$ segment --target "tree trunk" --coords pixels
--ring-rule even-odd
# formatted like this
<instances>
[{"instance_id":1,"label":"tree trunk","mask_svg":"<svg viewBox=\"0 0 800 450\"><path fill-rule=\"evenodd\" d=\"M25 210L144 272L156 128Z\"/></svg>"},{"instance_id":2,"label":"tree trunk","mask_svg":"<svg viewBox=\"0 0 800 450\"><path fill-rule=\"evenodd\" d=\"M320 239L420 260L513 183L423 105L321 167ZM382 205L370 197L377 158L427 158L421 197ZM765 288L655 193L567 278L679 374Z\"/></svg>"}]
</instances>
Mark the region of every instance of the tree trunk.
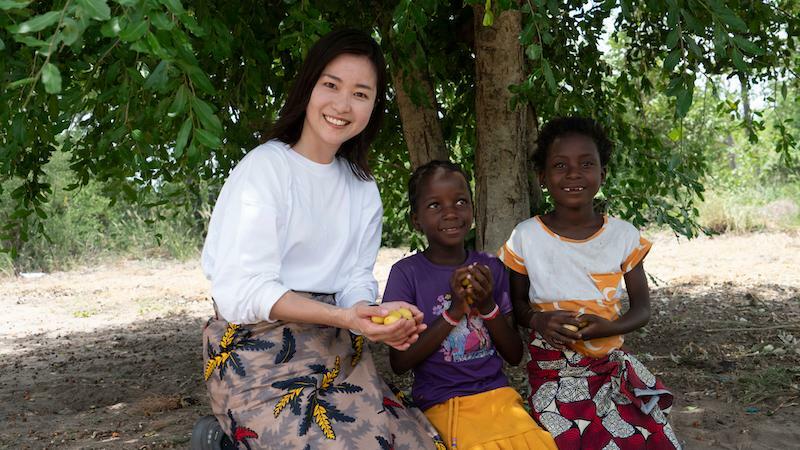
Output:
<instances>
[{"instance_id":1,"label":"tree trunk","mask_svg":"<svg viewBox=\"0 0 800 450\"><path fill-rule=\"evenodd\" d=\"M529 216L542 213L542 201L543 193L538 181L534 160L534 155L537 149L537 143L539 126L534 107L528 104L526 114L525 136L527 156L527 170L529 205Z\"/></svg>"},{"instance_id":2,"label":"tree trunk","mask_svg":"<svg viewBox=\"0 0 800 450\"><path fill-rule=\"evenodd\" d=\"M409 74L399 67L392 67L392 77L405 140L413 169L432 160L446 160L450 157L444 142L441 126L438 116L435 96L432 84L427 73L416 71ZM406 89L407 85L410 88L415 87L423 97L416 105L411 96Z\"/></svg>"},{"instance_id":3,"label":"tree trunk","mask_svg":"<svg viewBox=\"0 0 800 450\"><path fill-rule=\"evenodd\" d=\"M476 195L476 223L477 227L476 248L494 253L505 242L516 224L530 216L529 189L529 156L532 143L526 132L529 123L535 123L528 115L530 108L519 104L514 110L508 109L512 94L508 89L509 85L522 83L524 76L524 63L522 49L518 41L521 29L521 14L519 10L504 11L496 17L491 27L482 26L484 7L475 5L476 103L477 146L475 151Z\"/></svg>"}]
</instances>

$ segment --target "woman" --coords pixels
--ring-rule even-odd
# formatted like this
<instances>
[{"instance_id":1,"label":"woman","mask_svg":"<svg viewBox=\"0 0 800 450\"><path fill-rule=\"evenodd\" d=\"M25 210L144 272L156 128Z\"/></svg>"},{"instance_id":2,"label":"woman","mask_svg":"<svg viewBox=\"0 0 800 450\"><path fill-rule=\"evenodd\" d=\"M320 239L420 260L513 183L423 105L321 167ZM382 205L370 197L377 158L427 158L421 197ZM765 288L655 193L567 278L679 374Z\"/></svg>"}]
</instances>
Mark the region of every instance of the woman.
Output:
<instances>
[{"instance_id":1,"label":"woman","mask_svg":"<svg viewBox=\"0 0 800 450\"><path fill-rule=\"evenodd\" d=\"M250 448L434 448L435 433L419 411L407 407L395 397L378 375L363 337L384 343L405 351L424 328L420 311L405 303L371 307L378 293L372 271L380 244L382 208L378 191L367 164L367 150L379 130L385 102L385 63L378 44L364 33L345 29L325 35L311 48L267 142L248 153L230 174L214 208L202 257L203 270L211 282L216 314L204 327L205 376L214 414L234 446ZM415 320L402 320L389 325L372 323L371 316L382 316L402 306L412 310ZM214 439L213 421L201 419L193 434L193 441Z\"/></svg>"}]
</instances>

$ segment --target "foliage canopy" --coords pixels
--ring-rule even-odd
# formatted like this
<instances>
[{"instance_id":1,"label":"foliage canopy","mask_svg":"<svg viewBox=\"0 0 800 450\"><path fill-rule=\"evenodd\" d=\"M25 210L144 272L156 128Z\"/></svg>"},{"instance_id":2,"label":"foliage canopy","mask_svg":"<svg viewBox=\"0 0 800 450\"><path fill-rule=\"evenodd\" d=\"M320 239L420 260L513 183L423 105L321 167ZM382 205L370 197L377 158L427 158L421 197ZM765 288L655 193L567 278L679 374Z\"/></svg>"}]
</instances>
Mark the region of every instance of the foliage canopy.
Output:
<instances>
[{"instance_id":1,"label":"foliage canopy","mask_svg":"<svg viewBox=\"0 0 800 450\"><path fill-rule=\"evenodd\" d=\"M12 191L0 195L14 200L14 210L5 218L0 240L12 250L41 226L51 189L43 168L58 148L67 151L76 189L92 181L101 182L107 197L151 206L194 207L210 185L212 194L239 159L260 141L262 133L274 119L305 51L321 35L335 27L352 26L371 29L389 55L390 70L425 72L433 82L445 141L453 159L471 169L475 145L474 11L481 5L483 26L488 26L507 9L520 9L523 23L519 41L526 57L527 79L509 88L515 95L510 108L530 106L538 122L560 115L574 113L594 116L606 125L617 146L610 177L603 191L609 211L638 223L662 223L689 237L698 233L694 203L702 195L709 155L693 144L683 121L709 81L734 77L746 86L762 84L774 98L798 92L800 5L796 0L670 0L581 2L573 0L477 1L403 0L389 2L349 0L338 2L302 0L232 2L163 0L0 0L0 181L17 180ZM372 159L386 205L387 244L410 234L405 216L405 184L410 168L396 103L390 101L388 118ZM790 116L772 122L783 167L797 167L797 125ZM755 143L766 125L762 118L739 114L739 105L730 99L714 98L712 108L728 107ZM418 105L432 101L411 82L405 87ZM670 116L648 116L653 102L667 102Z\"/></svg>"}]
</instances>

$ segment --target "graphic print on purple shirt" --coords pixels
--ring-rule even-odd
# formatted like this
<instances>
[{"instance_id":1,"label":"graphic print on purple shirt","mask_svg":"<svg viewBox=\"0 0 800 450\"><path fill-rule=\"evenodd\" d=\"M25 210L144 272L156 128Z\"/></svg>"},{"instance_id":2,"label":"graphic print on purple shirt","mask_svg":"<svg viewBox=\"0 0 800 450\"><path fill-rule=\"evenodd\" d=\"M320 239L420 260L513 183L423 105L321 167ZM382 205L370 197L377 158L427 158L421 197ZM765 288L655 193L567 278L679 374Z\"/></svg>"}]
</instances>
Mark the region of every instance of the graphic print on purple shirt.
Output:
<instances>
[{"instance_id":1,"label":"graphic print on purple shirt","mask_svg":"<svg viewBox=\"0 0 800 450\"><path fill-rule=\"evenodd\" d=\"M440 350L446 362L459 362L486 357L496 354L487 328L483 325L483 321L478 315L477 310L473 309L466 320L461 320L442 343ZM450 293L439 295L436 300L436 306L432 309L433 316L438 316L448 309L452 303Z\"/></svg>"},{"instance_id":2,"label":"graphic print on purple shirt","mask_svg":"<svg viewBox=\"0 0 800 450\"><path fill-rule=\"evenodd\" d=\"M454 397L480 393L508 385L508 381L502 370L502 358L496 351L482 320L474 309L469 318L463 318L442 343L441 347L415 368L412 396L417 405L423 410ZM483 264L489 267L493 277L493 297L503 315L510 313L512 308L508 292L508 276L504 265L494 256L470 250L464 264L457 266L442 266L431 263L421 252L398 261L392 266L383 297L384 302L403 300L416 305L424 314L424 323L431 325L450 305L450 279L456 268L473 263Z\"/></svg>"}]
</instances>

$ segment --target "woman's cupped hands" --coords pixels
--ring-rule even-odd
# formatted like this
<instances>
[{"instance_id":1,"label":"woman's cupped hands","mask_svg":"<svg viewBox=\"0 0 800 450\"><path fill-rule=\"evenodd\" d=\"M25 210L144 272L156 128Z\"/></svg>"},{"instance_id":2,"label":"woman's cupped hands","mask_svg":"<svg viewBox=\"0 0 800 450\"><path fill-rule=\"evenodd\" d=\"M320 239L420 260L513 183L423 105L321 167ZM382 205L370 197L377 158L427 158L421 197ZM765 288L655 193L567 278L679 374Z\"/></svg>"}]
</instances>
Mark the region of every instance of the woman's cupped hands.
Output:
<instances>
[{"instance_id":1,"label":"woman's cupped hands","mask_svg":"<svg viewBox=\"0 0 800 450\"><path fill-rule=\"evenodd\" d=\"M419 338L419 334L428 326L422 323L423 313L415 306L403 301L394 301L376 305L372 305L365 302L361 302L348 309L350 329L357 331L371 341L382 342L400 351L406 350ZM394 311L396 316L403 308L409 312L404 312L400 319L387 324L374 322L373 317L381 318L388 317ZM410 319L408 316L410 311Z\"/></svg>"}]
</instances>

